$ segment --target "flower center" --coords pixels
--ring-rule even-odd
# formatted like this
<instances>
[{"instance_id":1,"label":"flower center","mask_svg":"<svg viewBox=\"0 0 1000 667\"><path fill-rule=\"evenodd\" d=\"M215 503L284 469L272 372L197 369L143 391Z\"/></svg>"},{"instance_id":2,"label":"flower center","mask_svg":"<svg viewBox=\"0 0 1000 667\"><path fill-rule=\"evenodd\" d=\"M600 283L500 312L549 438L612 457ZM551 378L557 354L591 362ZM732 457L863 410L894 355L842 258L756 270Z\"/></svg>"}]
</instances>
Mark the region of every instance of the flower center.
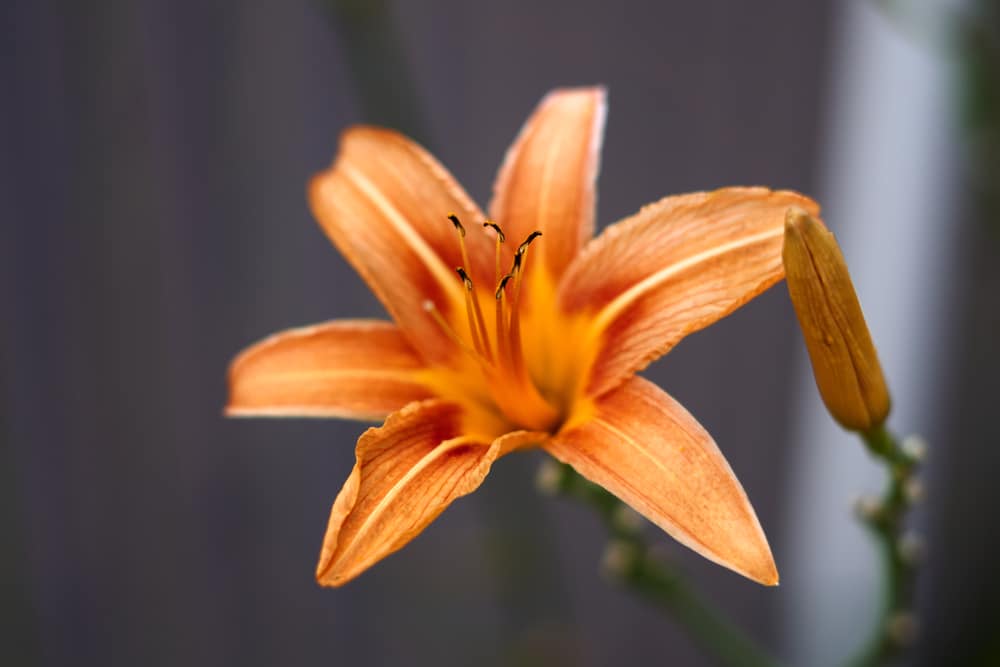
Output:
<instances>
[{"instance_id":1,"label":"flower center","mask_svg":"<svg viewBox=\"0 0 1000 667\"><path fill-rule=\"evenodd\" d=\"M560 418L558 411L542 396L528 372L522 347L520 307L529 246L542 233L534 230L516 249L511 270L504 274L502 270L501 249L506 238L499 225L491 221L484 222L482 227L492 229L496 235L495 288L492 294L494 317L492 331L487 322L478 292L466 267L471 267L465 241L466 230L458 218L453 214L448 216L454 226L460 247L463 264L455 269L463 283L470 342L466 341L451 327L432 301L425 301L423 307L442 329L482 371L490 397L507 420L524 428L535 430L552 430Z\"/></svg>"}]
</instances>

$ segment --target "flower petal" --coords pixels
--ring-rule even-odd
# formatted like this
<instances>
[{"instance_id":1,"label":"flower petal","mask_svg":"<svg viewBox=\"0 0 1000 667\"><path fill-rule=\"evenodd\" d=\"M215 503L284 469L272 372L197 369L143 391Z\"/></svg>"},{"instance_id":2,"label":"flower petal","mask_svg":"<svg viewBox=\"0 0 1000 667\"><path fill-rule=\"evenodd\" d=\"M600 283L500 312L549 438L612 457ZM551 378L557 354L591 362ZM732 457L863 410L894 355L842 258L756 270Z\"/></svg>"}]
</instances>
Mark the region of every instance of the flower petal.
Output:
<instances>
[{"instance_id":1,"label":"flower petal","mask_svg":"<svg viewBox=\"0 0 1000 667\"><path fill-rule=\"evenodd\" d=\"M413 404L390 416L383 427L370 429L359 438L356 450L357 463L333 506L316 573L317 580L324 585L339 586L354 578L381 559L400 549L415 537L454 500L473 491L481 484L495 459L532 441L538 442L537 434L510 433L487 444L462 434L462 409L458 406L437 399Z\"/></svg>"},{"instance_id":2,"label":"flower petal","mask_svg":"<svg viewBox=\"0 0 1000 667\"><path fill-rule=\"evenodd\" d=\"M229 372L229 402L225 412L231 416L312 416L378 420L414 401L428 398L433 394L418 378L425 365L397 328L389 322L373 320L333 321L332 322L285 331L267 338L246 349L232 362Z\"/></svg>"},{"instance_id":3,"label":"flower petal","mask_svg":"<svg viewBox=\"0 0 1000 667\"><path fill-rule=\"evenodd\" d=\"M593 350L592 367L584 389L589 396L600 395L668 351L686 335L712 324L780 280L783 275L781 256L785 210L796 205L818 216L818 204L795 192L739 187L665 198L640 210L637 214L607 229L585 249L564 275L557 298L562 312L588 319L584 348Z\"/></svg>"},{"instance_id":4,"label":"flower petal","mask_svg":"<svg viewBox=\"0 0 1000 667\"><path fill-rule=\"evenodd\" d=\"M485 217L441 164L415 143L394 132L370 127L353 127L342 134L338 156L331 167L313 178L309 187L310 206L324 230L384 304L405 335L428 362L448 363L461 353L424 309L424 301L432 301L441 313L458 331L465 331L463 285L453 269L464 264L455 230L446 217L454 212L469 225L479 225ZM466 237L471 267L467 267L474 280L492 289L494 274L493 246L488 234L470 233Z\"/></svg>"},{"instance_id":5,"label":"flower petal","mask_svg":"<svg viewBox=\"0 0 1000 667\"><path fill-rule=\"evenodd\" d=\"M528 120L508 152L498 175L490 208L492 216L505 230L513 243L519 243L537 229L544 234L538 254L553 285L584 243L592 237L594 226L595 189L606 110L606 92L602 87L554 90L544 98Z\"/></svg>"},{"instance_id":6,"label":"flower petal","mask_svg":"<svg viewBox=\"0 0 1000 667\"><path fill-rule=\"evenodd\" d=\"M618 388L598 399L591 419L569 427L550 441L545 448L557 459L570 465L585 478L604 487L679 541L709 559L762 584L777 585L778 576L766 538L744 491L711 437L681 405L653 384L639 377L633 377Z\"/></svg>"}]
</instances>

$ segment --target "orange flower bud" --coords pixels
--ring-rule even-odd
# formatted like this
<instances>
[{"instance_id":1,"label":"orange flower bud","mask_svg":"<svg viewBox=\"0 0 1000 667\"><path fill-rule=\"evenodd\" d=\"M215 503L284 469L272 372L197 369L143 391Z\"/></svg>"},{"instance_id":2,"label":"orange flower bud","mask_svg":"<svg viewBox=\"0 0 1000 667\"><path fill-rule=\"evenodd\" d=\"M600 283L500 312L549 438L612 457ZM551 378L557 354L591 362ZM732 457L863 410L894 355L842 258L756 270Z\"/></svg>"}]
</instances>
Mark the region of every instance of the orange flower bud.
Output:
<instances>
[{"instance_id":1,"label":"orange flower bud","mask_svg":"<svg viewBox=\"0 0 1000 667\"><path fill-rule=\"evenodd\" d=\"M890 409L890 398L878 358L844 259L832 233L818 220L800 208L790 208L786 214L783 259L789 293L805 339L819 393L832 416L847 430L866 432L882 425Z\"/></svg>"}]
</instances>

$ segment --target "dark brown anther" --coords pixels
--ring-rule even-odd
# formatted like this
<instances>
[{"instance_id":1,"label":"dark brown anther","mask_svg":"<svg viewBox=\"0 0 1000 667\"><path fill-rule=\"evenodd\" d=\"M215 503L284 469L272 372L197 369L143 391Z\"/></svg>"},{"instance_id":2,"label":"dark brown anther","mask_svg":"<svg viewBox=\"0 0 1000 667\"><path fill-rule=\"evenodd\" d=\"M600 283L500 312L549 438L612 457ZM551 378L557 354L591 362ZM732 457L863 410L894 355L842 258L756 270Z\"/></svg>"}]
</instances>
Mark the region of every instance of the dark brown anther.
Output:
<instances>
[{"instance_id":1,"label":"dark brown anther","mask_svg":"<svg viewBox=\"0 0 1000 667\"><path fill-rule=\"evenodd\" d=\"M521 255L525 252L532 241L538 237L543 236L541 232L536 230L530 233L526 239L518 247L516 253L517 255Z\"/></svg>"},{"instance_id":2,"label":"dark brown anther","mask_svg":"<svg viewBox=\"0 0 1000 667\"><path fill-rule=\"evenodd\" d=\"M462 237L464 237L466 233L465 229L456 215L453 213L447 216L449 220L453 223L454 227L458 230Z\"/></svg>"},{"instance_id":3,"label":"dark brown anther","mask_svg":"<svg viewBox=\"0 0 1000 667\"><path fill-rule=\"evenodd\" d=\"M491 221L487 221L483 223L483 227L488 227L493 229L496 233L498 238L501 243L505 241L505 235L499 226L499 225Z\"/></svg>"},{"instance_id":4,"label":"dark brown anther","mask_svg":"<svg viewBox=\"0 0 1000 667\"><path fill-rule=\"evenodd\" d=\"M472 291L473 289L473 283L470 277L466 271L463 267L456 267L456 272L462 280L467 290Z\"/></svg>"},{"instance_id":5,"label":"dark brown anther","mask_svg":"<svg viewBox=\"0 0 1000 667\"><path fill-rule=\"evenodd\" d=\"M507 274L500 279L495 294L496 301L502 298L504 290L508 282L512 276L511 274Z\"/></svg>"}]
</instances>

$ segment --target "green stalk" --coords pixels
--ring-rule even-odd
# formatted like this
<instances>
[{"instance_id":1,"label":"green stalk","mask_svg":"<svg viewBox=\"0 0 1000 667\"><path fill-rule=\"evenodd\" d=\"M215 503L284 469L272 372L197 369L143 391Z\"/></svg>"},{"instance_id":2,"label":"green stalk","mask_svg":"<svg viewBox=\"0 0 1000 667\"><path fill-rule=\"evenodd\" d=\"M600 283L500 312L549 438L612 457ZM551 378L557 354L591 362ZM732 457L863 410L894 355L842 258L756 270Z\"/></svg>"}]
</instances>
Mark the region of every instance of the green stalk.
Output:
<instances>
[{"instance_id":1,"label":"green stalk","mask_svg":"<svg viewBox=\"0 0 1000 667\"><path fill-rule=\"evenodd\" d=\"M390 13L390 0L320 0L338 31L337 35L354 82L365 122L395 129L429 147L431 138L403 45L404 41Z\"/></svg>"},{"instance_id":2,"label":"green stalk","mask_svg":"<svg viewBox=\"0 0 1000 667\"><path fill-rule=\"evenodd\" d=\"M917 469L917 458L903 451L896 438L883 427L861 435L869 452L886 468L887 482L881 501L874 505L860 507L859 516L878 543L884 575L882 608L870 638L858 654L849 664L853 667L876 667L884 664L899 654L908 644L913 631L913 601L915 570L912 556L906 555L902 535L906 516L914 501L906 491Z\"/></svg>"},{"instance_id":3,"label":"green stalk","mask_svg":"<svg viewBox=\"0 0 1000 667\"><path fill-rule=\"evenodd\" d=\"M654 557L638 523L624 518L633 511L608 491L584 479L568 465L546 462L543 474L551 474L553 478L543 482L543 486L559 494L579 501L597 512L612 535L606 566L607 571L621 583L667 613L685 629L702 648L725 664L735 667L774 667L779 664L770 657L754 642L721 616L713 607L701 598L676 570Z\"/></svg>"}]
</instances>

